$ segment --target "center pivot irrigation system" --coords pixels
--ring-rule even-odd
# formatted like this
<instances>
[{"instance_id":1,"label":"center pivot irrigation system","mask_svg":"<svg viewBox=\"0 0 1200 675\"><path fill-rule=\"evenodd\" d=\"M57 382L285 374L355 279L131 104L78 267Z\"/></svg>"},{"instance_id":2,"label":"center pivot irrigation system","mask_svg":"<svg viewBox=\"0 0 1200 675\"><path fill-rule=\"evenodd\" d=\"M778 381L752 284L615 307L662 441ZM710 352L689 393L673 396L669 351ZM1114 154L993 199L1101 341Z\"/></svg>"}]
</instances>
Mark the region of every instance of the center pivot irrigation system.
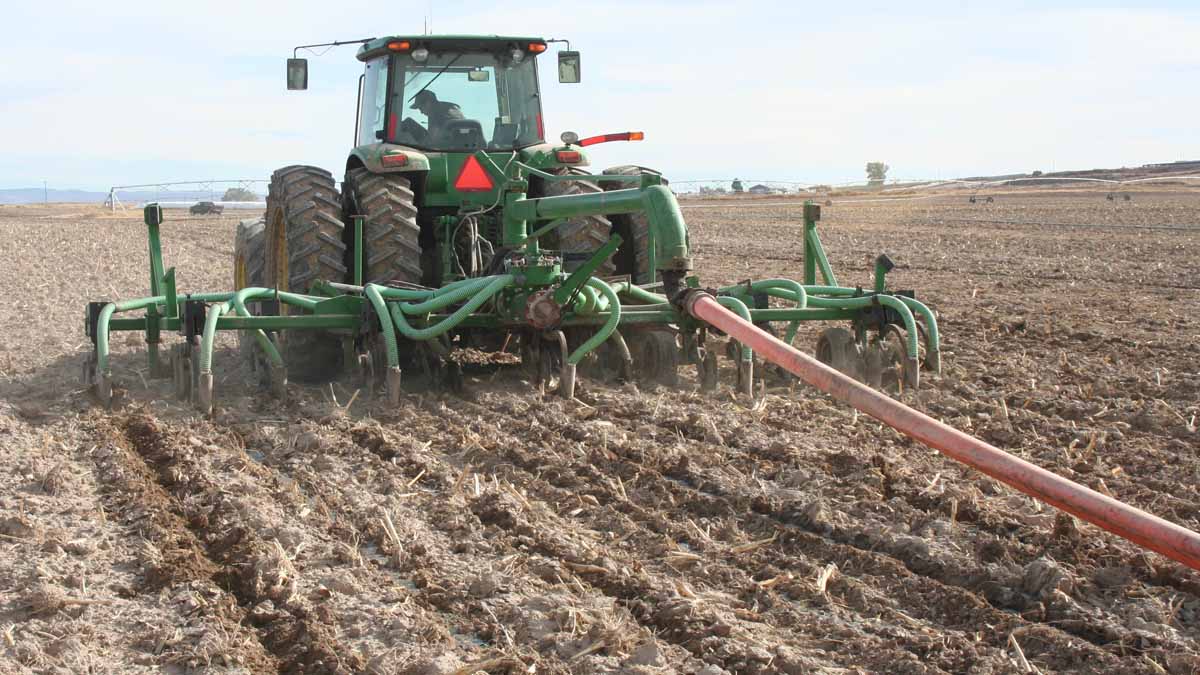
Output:
<instances>
[{"instance_id":1,"label":"center pivot irrigation system","mask_svg":"<svg viewBox=\"0 0 1200 675\"><path fill-rule=\"evenodd\" d=\"M296 380L321 382L356 366L366 392L386 392L387 405L401 405L401 369L424 371L437 382L461 385L460 354L517 351L534 378L573 400L578 372L674 381L679 367L694 366L703 389L718 386L718 352L708 339L715 330L730 336L739 392L754 393L754 354L959 461L1145 547L1200 569L1200 536L1022 461L922 414L877 390L917 388L921 369L940 370L936 315L910 293L887 290L888 256L877 257L872 289L839 286L817 233L820 206L804 205L802 282L775 278L708 289L693 268L688 231L674 195L658 172L628 165L590 174L583 148L600 142L641 140L639 131L580 138L569 131L558 145L544 140L536 61L552 39L421 35L361 40L358 58L365 63L355 135L340 193L328 172L309 166L287 166L273 174L264 220L240 227L234 249L234 291L181 294L161 255L162 208L147 205L151 296L122 302L96 301L87 307L86 330L94 345L83 370L86 382L105 405L114 393L108 336L118 330L144 332L152 377L173 377L177 395L211 414L214 404L213 354L217 330L240 331L241 350L266 387L283 397L290 373ZM813 359L791 346L802 321L840 321L820 334ZM579 54L559 51L559 82L579 82ZM307 88L307 61L294 58L288 62L289 89ZM165 360L159 352L163 331L183 336ZM426 122L400 117L419 109ZM140 311L136 319L115 316Z\"/></svg>"}]
</instances>

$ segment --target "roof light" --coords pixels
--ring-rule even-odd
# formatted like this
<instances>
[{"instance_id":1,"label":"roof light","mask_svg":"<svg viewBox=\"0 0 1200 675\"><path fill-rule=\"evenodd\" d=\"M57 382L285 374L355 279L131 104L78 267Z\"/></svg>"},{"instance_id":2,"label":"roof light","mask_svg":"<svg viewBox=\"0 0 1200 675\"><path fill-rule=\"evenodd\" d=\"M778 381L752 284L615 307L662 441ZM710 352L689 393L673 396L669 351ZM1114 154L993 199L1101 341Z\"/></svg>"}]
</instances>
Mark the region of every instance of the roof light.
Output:
<instances>
[{"instance_id":1,"label":"roof light","mask_svg":"<svg viewBox=\"0 0 1200 675\"><path fill-rule=\"evenodd\" d=\"M387 48L392 51L396 51L398 52L411 50L411 42L406 40L401 41L395 41L387 43Z\"/></svg>"},{"instance_id":2,"label":"roof light","mask_svg":"<svg viewBox=\"0 0 1200 675\"><path fill-rule=\"evenodd\" d=\"M487 192L494 190L494 182L478 159L473 155L469 155L459 172L454 184L455 189L462 192Z\"/></svg>"},{"instance_id":3,"label":"roof light","mask_svg":"<svg viewBox=\"0 0 1200 675\"><path fill-rule=\"evenodd\" d=\"M408 163L408 158L406 154L402 153L391 153L389 154L384 154L381 158L381 165L384 167L397 167L406 166Z\"/></svg>"},{"instance_id":4,"label":"roof light","mask_svg":"<svg viewBox=\"0 0 1200 675\"><path fill-rule=\"evenodd\" d=\"M578 145L583 146L587 146L600 143L615 141L640 141L644 139L644 132L626 132L602 135L585 138L579 141Z\"/></svg>"},{"instance_id":5,"label":"roof light","mask_svg":"<svg viewBox=\"0 0 1200 675\"><path fill-rule=\"evenodd\" d=\"M524 52L518 49L513 49L511 52L512 60L515 65L521 63L524 57Z\"/></svg>"},{"instance_id":6,"label":"roof light","mask_svg":"<svg viewBox=\"0 0 1200 675\"><path fill-rule=\"evenodd\" d=\"M414 61L421 62L426 61L429 55L429 51L424 48L419 48L412 51L411 55Z\"/></svg>"},{"instance_id":7,"label":"roof light","mask_svg":"<svg viewBox=\"0 0 1200 675\"><path fill-rule=\"evenodd\" d=\"M534 54L543 52L547 49L547 45L544 43L538 43L529 43L527 48L529 52L536 53Z\"/></svg>"},{"instance_id":8,"label":"roof light","mask_svg":"<svg viewBox=\"0 0 1200 675\"><path fill-rule=\"evenodd\" d=\"M581 152L574 150L558 150L556 153L556 158L559 163L577 163L581 161Z\"/></svg>"}]
</instances>

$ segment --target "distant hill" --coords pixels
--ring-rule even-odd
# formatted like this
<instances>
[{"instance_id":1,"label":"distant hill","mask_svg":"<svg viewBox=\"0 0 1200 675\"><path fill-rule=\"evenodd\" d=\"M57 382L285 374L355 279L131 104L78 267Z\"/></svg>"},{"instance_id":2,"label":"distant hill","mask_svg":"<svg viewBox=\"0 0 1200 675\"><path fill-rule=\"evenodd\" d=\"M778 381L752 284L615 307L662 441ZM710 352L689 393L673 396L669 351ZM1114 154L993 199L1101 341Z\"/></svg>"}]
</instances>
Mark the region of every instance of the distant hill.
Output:
<instances>
[{"instance_id":1,"label":"distant hill","mask_svg":"<svg viewBox=\"0 0 1200 675\"><path fill-rule=\"evenodd\" d=\"M1200 160L1186 160L1167 163L1146 164L1139 167L1129 167L1065 171L1038 173L1024 173L988 176L967 177L960 180L985 182L1004 181L1018 181L1024 178L1039 178L1039 184L1046 185L1055 179L1090 178L1117 181L1132 180L1146 178L1168 178L1175 175L1179 176L1200 174Z\"/></svg>"},{"instance_id":2,"label":"distant hill","mask_svg":"<svg viewBox=\"0 0 1200 675\"><path fill-rule=\"evenodd\" d=\"M40 203L46 201L53 203L104 203L108 197L108 192L77 190L64 190L50 189L44 194L42 188L21 188L19 189L0 189L0 204L21 204ZM118 191L118 198L124 203L131 205L152 201L167 202L219 201L224 193L224 189L216 191Z\"/></svg>"},{"instance_id":3,"label":"distant hill","mask_svg":"<svg viewBox=\"0 0 1200 675\"><path fill-rule=\"evenodd\" d=\"M45 200L51 202L83 203L92 202L104 202L107 198L107 192L97 192L78 190L60 190L52 189L44 192L42 188L25 188L21 189L0 189L0 204L18 204L39 203Z\"/></svg>"}]
</instances>

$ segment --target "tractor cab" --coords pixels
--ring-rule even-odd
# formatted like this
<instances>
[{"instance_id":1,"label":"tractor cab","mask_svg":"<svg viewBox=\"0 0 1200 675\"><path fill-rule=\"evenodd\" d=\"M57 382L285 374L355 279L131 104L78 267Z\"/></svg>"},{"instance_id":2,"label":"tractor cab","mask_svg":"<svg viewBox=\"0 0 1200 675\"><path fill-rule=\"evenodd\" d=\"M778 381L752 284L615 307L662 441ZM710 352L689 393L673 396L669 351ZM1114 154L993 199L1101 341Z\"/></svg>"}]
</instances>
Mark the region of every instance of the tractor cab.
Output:
<instances>
[{"instance_id":1,"label":"tractor cab","mask_svg":"<svg viewBox=\"0 0 1200 675\"><path fill-rule=\"evenodd\" d=\"M428 152L512 151L545 142L536 57L547 49L546 41L536 38L423 37L385 38L363 44L357 57L367 65L361 83L357 142L360 146L381 142L401 145Z\"/></svg>"}]
</instances>

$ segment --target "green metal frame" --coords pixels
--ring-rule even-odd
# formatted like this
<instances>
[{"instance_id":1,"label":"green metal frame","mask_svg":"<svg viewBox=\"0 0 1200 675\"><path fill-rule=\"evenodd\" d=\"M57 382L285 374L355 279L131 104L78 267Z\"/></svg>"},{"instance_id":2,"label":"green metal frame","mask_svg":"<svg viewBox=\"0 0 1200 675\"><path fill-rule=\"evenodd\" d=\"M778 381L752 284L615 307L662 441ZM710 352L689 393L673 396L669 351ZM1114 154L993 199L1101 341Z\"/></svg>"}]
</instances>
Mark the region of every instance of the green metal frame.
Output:
<instances>
[{"instance_id":1,"label":"green metal frame","mask_svg":"<svg viewBox=\"0 0 1200 675\"><path fill-rule=\"evenodd\" d=\"M622 326L674 325L692 331L699 325L673 304L671 296L685 286L699 287L699 279L692 275L688 234L676 200L656 176L560 176L511 160L503 169L481 151L475 156L498 183L502 197L503 245L515 249L504 274L454 281L436 289L408 290L363 283L363 219L355 216L353 234L359 254L352 267L352 285L333 280L315 282L307 295L264 288L180 296L175 289L175 268L164 269L161 246L162 209L152 204L144 210L150 248L150 297L105 305L87 329L95 344L93 380L99 388L112 387L108 336L111 331L143 331L148 346L152 375L164 375L158 351L162 332L183 330L182 301L207 302L203 331L198 340L198 367L211 386L211 369L215 332L222 330L252 331L273 368L286 366L268 333L286 330L326 330L354 336L376 331L362 323L369 303L385 345L388 371L399 371L399 340L427 341L461 329L515 330L532 328L524 313L533 294L545 290L561 309L560 327L597 327L596 332L569 355L568 364L577 364ZM817 232L820 207L807 202L804 209L804 284L788 279L770 279L743 283L719 289L720 301L751 321L787 323L784 340L791 343L802 321L849 321L859 324L883 311L905 329L907 356L916 360L922 331L929 364L938 365L939 339L934 312L914 298L886 292L886 275L891 263L884 258L876 265L873 290L838 286ZM538 241L566 219L582 215L646 212L655 256L654 267L674 286L661 293L624 281L610 283L592 275L622 242L616 234L573 274L562 273L558 257L539 248ZM530 175L546 180L621 180L637 186L592 194L530 198L525 193ZM272 300L293 306L297 314L254 316L246 309L246 302ZM791 307L755 307L755 299L766 295ZM114 318L115 314L144 310L141 318ZM530 232L530 223L549 220L550 224ZM753 359L748 348L742 347L741 360ZM817 284L817 271L825 283Z\"/></svg>"}]
</instances>

